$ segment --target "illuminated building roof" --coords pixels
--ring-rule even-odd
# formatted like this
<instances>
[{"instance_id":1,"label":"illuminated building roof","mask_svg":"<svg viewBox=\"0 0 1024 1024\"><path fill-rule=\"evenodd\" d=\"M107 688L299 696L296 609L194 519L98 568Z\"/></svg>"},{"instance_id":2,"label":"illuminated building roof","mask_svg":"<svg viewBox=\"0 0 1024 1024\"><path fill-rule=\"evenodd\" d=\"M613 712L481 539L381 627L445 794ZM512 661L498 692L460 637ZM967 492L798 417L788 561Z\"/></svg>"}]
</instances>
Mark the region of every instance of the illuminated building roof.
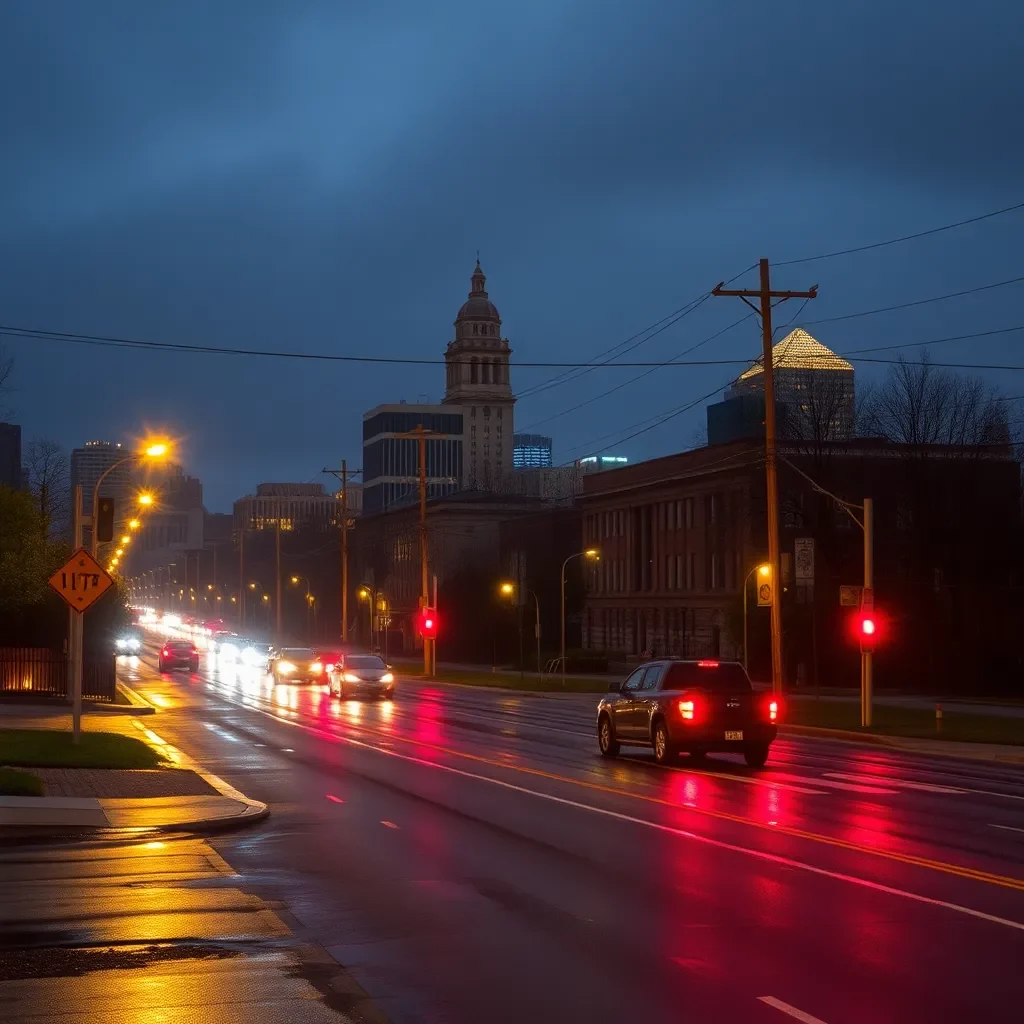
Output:
<instances>
[{"instance_id":1,"label":"illuminated building roof","mask_svg":"<svg viewBox=\"0 0 1024 1024\"><path fill-rule=\"evenodd\" d=\"M822 344L801 328L797 328L774 345L772 351L773 369L784 369L853 371L852 365L847 361ZM763 372L762 360L759 360L740 375L739 380L749 380Z\"/></svg>"}]
</instances>

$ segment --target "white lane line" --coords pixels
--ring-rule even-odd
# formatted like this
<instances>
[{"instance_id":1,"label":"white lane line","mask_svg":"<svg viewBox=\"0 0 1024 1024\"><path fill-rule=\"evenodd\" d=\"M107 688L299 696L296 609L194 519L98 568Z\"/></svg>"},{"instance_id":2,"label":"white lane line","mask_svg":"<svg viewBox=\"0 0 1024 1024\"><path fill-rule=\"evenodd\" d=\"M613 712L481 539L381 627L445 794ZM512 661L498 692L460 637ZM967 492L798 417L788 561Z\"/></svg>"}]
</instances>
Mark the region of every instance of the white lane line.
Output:
<instances>
[{"instance_id":1,"label":"white lane line","mask_svg":"<svg viewBox=\"0 0 1024 1024\"><path fill-rule=\"evenodd\" d=\"M828 780L824 778L808 778L803 776L772 772L771 777L798 783L810 783L815 786L824 786L829 788L871 795L898 795L898 790L875 786Z\"/></svg>"},{"instance_id":2,"label":"white lane line","mask_svg":"<svg viewBox=\"0 0 1024 1024\"><path fill-rule=\"evenodd\" d=\"M760 996L758 1000L776 1009L805 1024L826 1024L821 1019L803 1011L783 1001L771 996Z\"/></svg>"},{"instance_id":3,"label":"white lane line","mask_svg":"<svg viewBox=\"0 0 1024 1024\"><path fill-rule=\"evenodd\" d=\"M992 824L989 826L999 829L1006 830L1016 832L1024 833L1024 828L1019 828L1005 825L997 824Z\"/></svg>"},{"instance_id":4,"label":"white lane line","mask_svg":"<svg viewBox=\"0 0 1024 1024\"><path fill-rule=\"evenodd\" d=\"M737 845L675 827L521 786L516 784L374 745L348 736L343 736L297 722L279 718L270 712L254 708L258 712L281 724L291 726L328 741L346 743L384 755L490 784L564 806L568 806L632 824L786 867L841 881L912 901L953 911L984 921L1024 932L1024 924L946 901L936 899L843 873L834 871L784 856Z\"/></svg>"},{"instance_id":5,"label":"white lane line","mask_svg":"<svg viewBox=\"0 0 1024 1024\"><path fill-rule=\"evenodd\" d=\"M881 780L884 784L898 787L902 789L908 789L937 794L965 795L967 791L963 789L915 782L902 779L888 777ZM878 777L851 774L839 772L826 772L823 777L865 784L873 784L879 781Z\"/></svg>"}]
</instances>

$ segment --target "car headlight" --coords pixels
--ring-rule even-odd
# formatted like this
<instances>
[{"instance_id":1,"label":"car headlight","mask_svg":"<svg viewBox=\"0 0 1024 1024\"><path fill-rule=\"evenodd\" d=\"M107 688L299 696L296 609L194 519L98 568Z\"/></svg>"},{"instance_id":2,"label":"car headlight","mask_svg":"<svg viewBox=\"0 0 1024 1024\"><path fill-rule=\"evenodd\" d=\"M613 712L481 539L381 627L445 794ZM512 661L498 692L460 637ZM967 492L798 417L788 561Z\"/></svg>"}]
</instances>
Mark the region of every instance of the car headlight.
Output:
<instances>
[{"instance_id":1,"label":"car headlight","mask_svg":"<svg viewBox=\"0 0 1024 1024\"><path fill-rule=\"evenodd\" d=\"M116 641L116 645L118 649L125 649L127 641L123 638L118 638Z\"/></svg>"},{"instance_id":2,"label":"car headlight","mask_svg":"<svg viewBox=\"0 0 1024 1024\"><path fill-rule=\"evenodd\" d=\"M328 664L324 666L324 670L328 673L333 672L335 668L335 664Z\"/></svg>"},{"instance_id":3,"label":"car headlight","mask_svg":"<svg viewBox=\"0 0 1024 1024\"><path fill-rule=\"evenodd\" d=\"M323 666L321 662L315 660L310 666L310 671L314 674L320 674L323 670Z\"/></svg>"},{"instance_id":4,"label":"car headlight","mask_svg":"<svg viewBox=\"0 0 1024 1024\"><path fill-rule=\"evenodd\" d=\"M359 676L353 673L345 672L343 677L345 682L356 683L361 681Z\"/></svg>"},{"instance_id":5,"label":"car headlight","mask_svg":"<svg viewBox=\"0 0 1024 1024\"><path fill-rule=\"evenodd\" d=\"M290 662L282 660L283 661L278 662L276 668L279 673L284 674L291 674L295 672L296 666Z\"/></svg>"},{"instance_id":6,"label":"car headlight","mask_svg":"<svg viewBox=\"0 0 1024 1024\"><path fill-rule=\"evenodd\" d=\"M140 643L138 639L134 638L130 638L127 642L127 646L130 650L137 651L140 647Z\"/></svg>"},{"instance_id":7,"label":"car headlight","mask_svg":"<svg viewBox=\"0 0 1024 1024\"><path fill-rule=\"evenodd\" d=\"M389 684L394 682L394 677L392 673L388 672L381 677L380 682L385 684Z\"/></svg>"}]
</instances>

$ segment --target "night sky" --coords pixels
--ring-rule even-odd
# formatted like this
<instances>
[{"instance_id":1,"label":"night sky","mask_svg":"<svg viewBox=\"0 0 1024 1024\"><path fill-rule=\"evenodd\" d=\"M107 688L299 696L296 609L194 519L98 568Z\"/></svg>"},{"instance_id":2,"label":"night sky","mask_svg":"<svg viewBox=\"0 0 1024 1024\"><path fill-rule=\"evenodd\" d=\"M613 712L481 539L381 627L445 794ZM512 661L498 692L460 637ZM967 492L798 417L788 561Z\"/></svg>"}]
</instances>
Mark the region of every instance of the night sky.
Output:
<instances>
[{"instance_id":1,"label":"night sky","mask_svg":"<svg viewBox=\"0 0 1024 1024\"><path fill-rule=\"evenodd\" d=\"M587 361L764 257L779 262L903 235L1023 202L1024 4L1014 1L699 3L688 0L559 0L400 2L4 0L0 20L0 324L76 333L283 351L442 357L478 251L516 359ZM359 464L361 413L379 402L440 398L444 367L384 367L111 349L8 338L1 341L17 365L6 412L31 436L51 436L70 448L91 438L127 439L153 427L181 437L184 468L203 479L208 508L219 511L263 480L320 480L324 465ZM1023 325L1021 283L890 313L814 325L812 321L1024 276L1023 210L917 241L777 270L775 284L821 291L795 321L837 352ZM640 459L688 447L704 420L703 405L619 444L655 414L681 407L730 380L740 365L662 369L555 420L551 417L639 374L641 369L602 369L519 402L515 426L554 435L559 462L601 449ZM743 316L740 300L713 298L624 358L667 360ZM1024 364L1023 332L931 346L935 361ZM750 319L692 354L694 359L748 359L759 353L758 326ZM512 369L516 391L543 382L558 370ZM985 371L1009 395L1024 393L1024 373ZM859 382L879 376L885 366L857 364ZM776 311L781 324L800 311L791 302Z\"/></svg>"}]
</instances>

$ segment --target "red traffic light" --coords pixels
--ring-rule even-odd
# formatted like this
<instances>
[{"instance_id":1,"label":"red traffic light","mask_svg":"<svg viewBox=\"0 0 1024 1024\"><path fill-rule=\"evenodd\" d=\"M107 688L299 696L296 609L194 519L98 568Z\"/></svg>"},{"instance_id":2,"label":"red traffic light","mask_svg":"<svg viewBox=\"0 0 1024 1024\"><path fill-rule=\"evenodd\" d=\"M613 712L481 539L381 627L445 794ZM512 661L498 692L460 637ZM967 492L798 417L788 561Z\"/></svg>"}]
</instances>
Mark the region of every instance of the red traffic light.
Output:
<instances>
[{"instance_id":1,"label":"red traffic light","mask_svg":"<svg viewBox=\"0 0 1024 1024\"><path fill-rule=\"evenodd\" d=\"M435 609L427 608L423 608L419 614L417 624L417 632L425 639L436 639L438 628L438 617Z\"/></svg>"},{"instance_id":2,"label":"red traffic light","mask_svg":"<svg viewBox=\"0 0 1024 1024\"><path fill-rule=\"evenodd\" d=\"M872 652L879 638L880 624L878 617L872 612L861 611L854 621L854 628L862 652Z\"/></svg>"}]
</instances>

